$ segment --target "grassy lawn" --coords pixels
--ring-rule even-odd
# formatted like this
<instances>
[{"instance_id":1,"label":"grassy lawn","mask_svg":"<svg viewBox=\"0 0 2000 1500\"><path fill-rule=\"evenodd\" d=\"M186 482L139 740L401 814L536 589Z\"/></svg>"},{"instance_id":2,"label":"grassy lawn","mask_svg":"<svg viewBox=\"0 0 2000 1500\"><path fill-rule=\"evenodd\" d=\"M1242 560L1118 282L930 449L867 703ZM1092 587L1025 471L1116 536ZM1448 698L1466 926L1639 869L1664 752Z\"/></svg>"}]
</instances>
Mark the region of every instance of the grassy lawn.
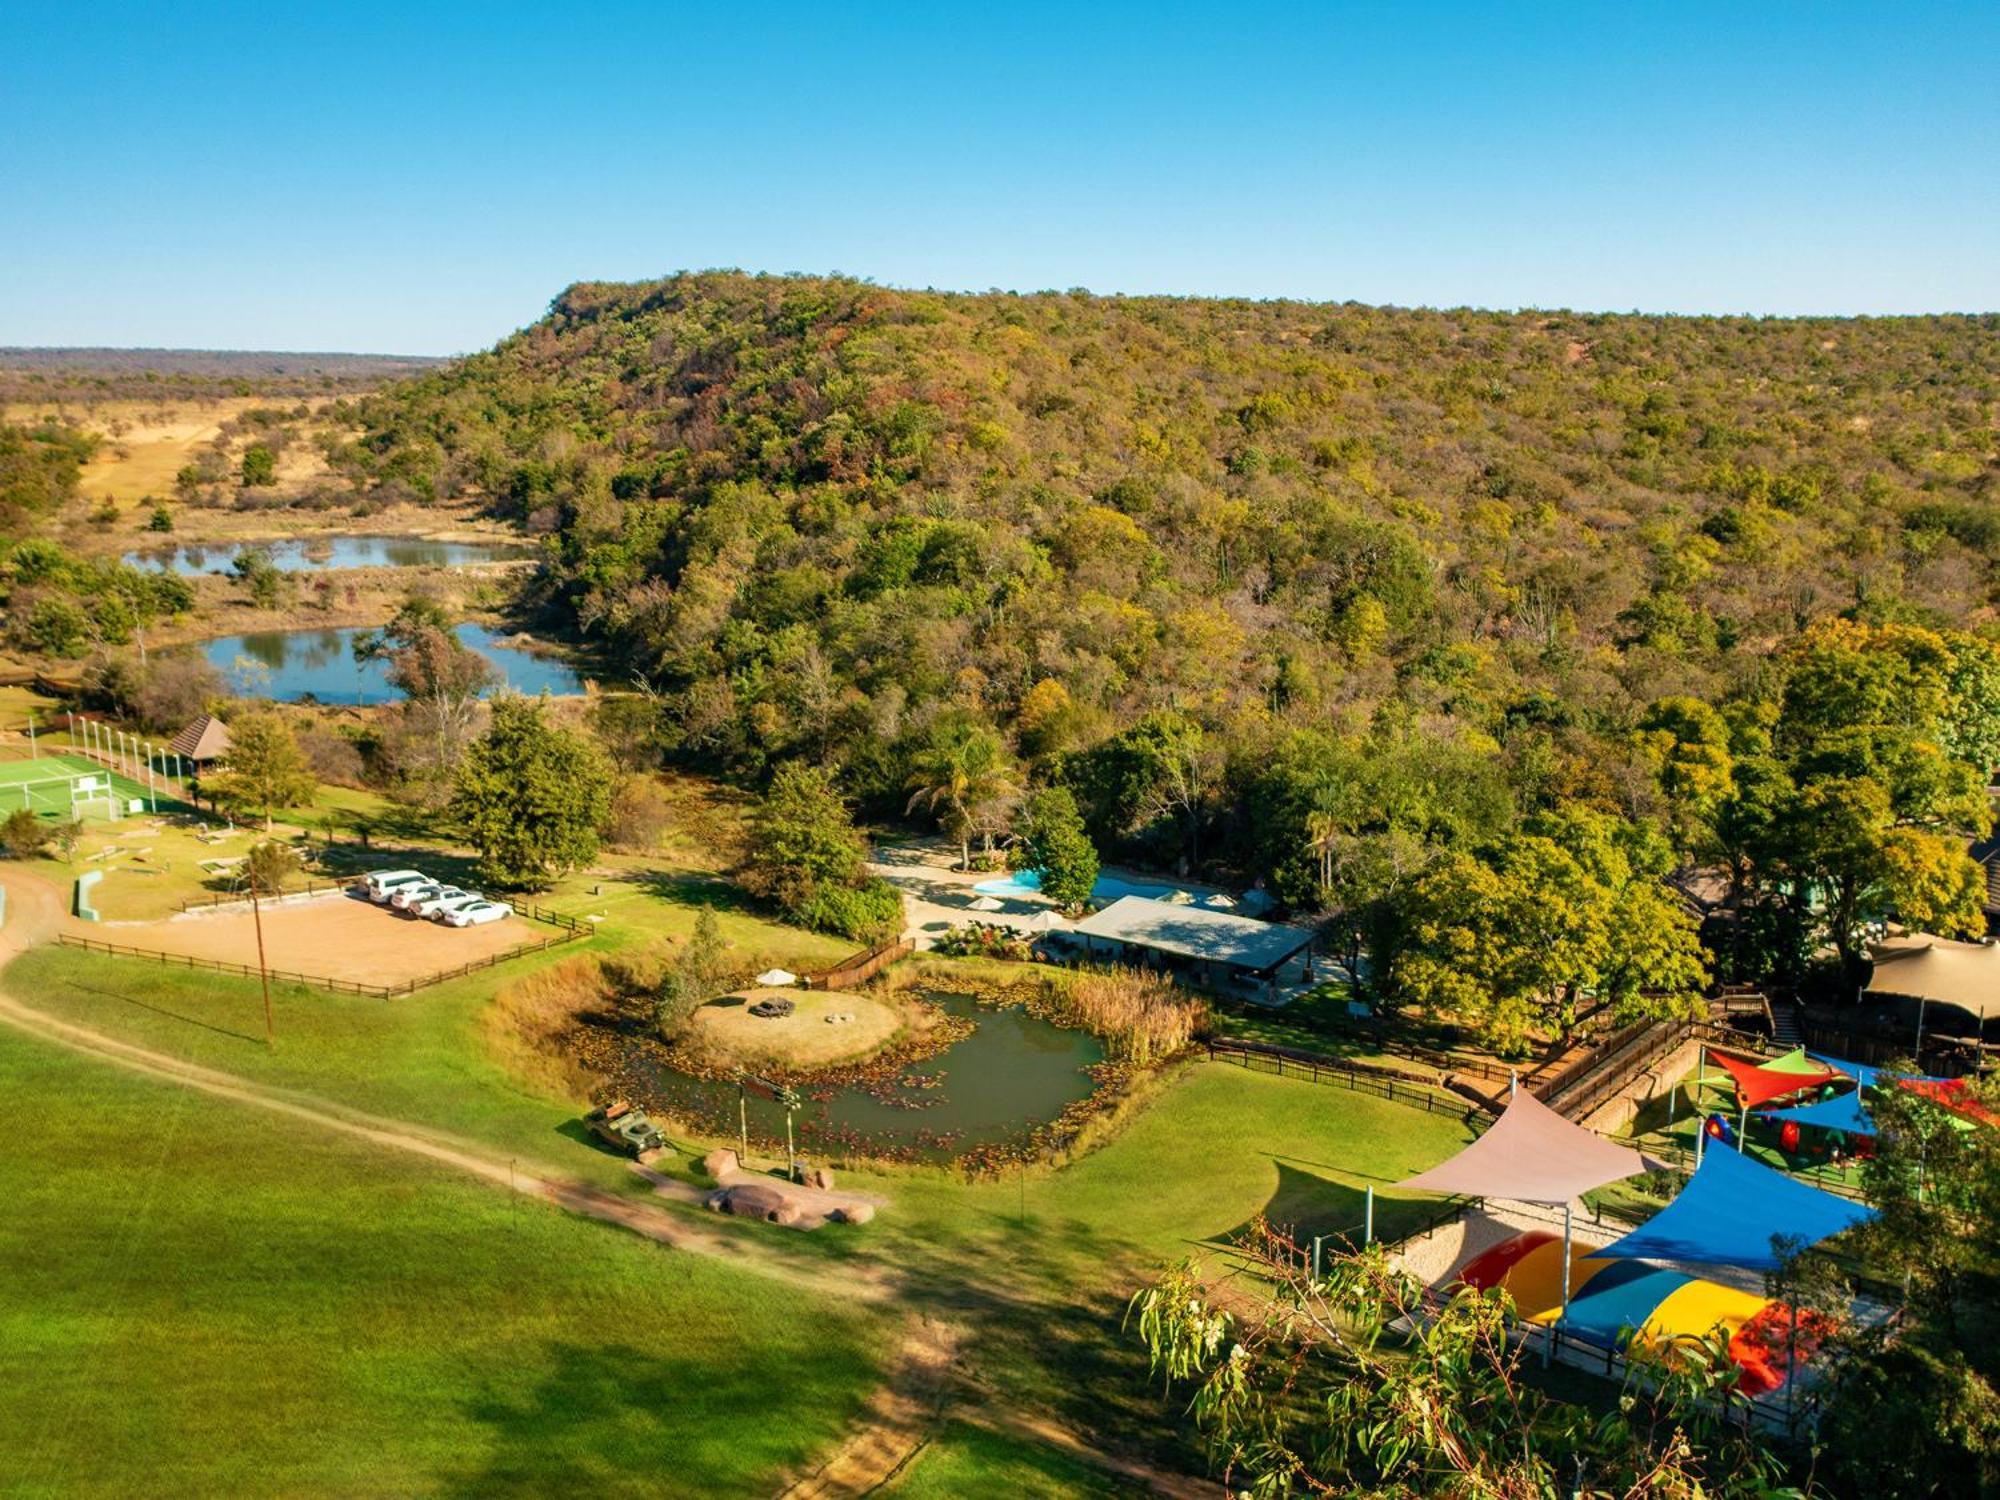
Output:
<instances>
[{"instance_id":1,"label":"grassy lawn","mask_svg":"<svg viewBox=\"0 0 2000 1500\"><path fill-rule=\"evenodd\" d=\"M780 1469L805 1462L836 1438L877 1379L886 1336L874 1317L694 1255L680 1255L434 1167L241 1106L142 1079L0 1032L0 1185L9 1231L0 1241L0 1438L9 1495L557 1494L562 1493L712 1495L769 1492Z\"/></svg>"},{"instance_id":2,"label":"grassy lawn","mask_svg":"<svg viewBox=\"0 0 2000 1500\"><path fill-rule=\"evenodd\" d=\"M901 1500L957 1500L976 1495L1006 1495L1015 1500L1105 1500L1148 1493L1121 1483L1062 1454L1006 1434L956 1421L948 1423L884 1492Z\"/></svg>"},{"instance_id":3,"label":"grassy lawn","mask_svg":"<svg viewBox=\"0 0 2000 1500\"><path fill-rule=\"evenodd\" d=\"M974 1180L937 1168L842 1170L839 1184L881 1194L889 1205L858 1235L790 1234L735 1220L718 1228L757 1238L766 1253L811 1262L855 1259L904 1278L899 1307L944 1318L966 1330L965 1367L1004 1406L1044 1410L1120 1444L1186 1465L1198 1460L1166 1433L1179 1408L1149 1385L1136 1339L1119 1325L1128 1296L1164 1264L1191 1255L1222 1275L1235 1263L1227 1242L1260 1214L1300 1235L1359 1235L1366 1187L1377 1187L1376 1233L1391 1237L1431 1206L1382 1189L1449 1154L1470 1138L1461 1118L1221 1063L1197 1062L1174 1069L1090 1151L1063 1167ZM589 1181L631 1192L641 1187L620 1160L592 1147L577 1127L574 1107L521 1084L487 1053L479 1021L497 981L489 974L390 1003L280 990L277 1050L264 1050L256 984L55 948L25 955L6 972L7 986L47 1011L193 1060L507 1148ZM950 1484L958 1463L980 1463L980 1440L965 1439L970 1455L933 1457Z\"/></svg>"}]
</instances>

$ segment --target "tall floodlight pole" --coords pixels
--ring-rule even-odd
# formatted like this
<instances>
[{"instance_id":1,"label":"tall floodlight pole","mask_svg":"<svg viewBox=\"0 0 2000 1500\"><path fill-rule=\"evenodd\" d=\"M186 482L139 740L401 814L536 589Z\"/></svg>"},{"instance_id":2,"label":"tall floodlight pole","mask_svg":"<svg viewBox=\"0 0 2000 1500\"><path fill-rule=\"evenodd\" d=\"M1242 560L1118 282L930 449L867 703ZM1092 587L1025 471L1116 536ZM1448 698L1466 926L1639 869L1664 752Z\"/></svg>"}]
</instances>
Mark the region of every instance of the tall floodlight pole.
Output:
<instances>
[{"instance_id":1,"label":"tall floodlight pole","mask_svg":"<svg viewBox=\"0 0 2000 1500\"><path fill-rule=\"evenodd\" d=\"M258 954L258 966L266 1027L266 1049L275 1048L274 1023L264 939L261 923L261 907L258 878L253 863L249 867L249 881Z\"/></svg>"},{"instance_id":2,"label":"tall floodlight pole","mask_svg":"<svg viewBox=\"0 0 2000 1500\"><path fill-rule=\"evenodd\" d=\"M154 751L151 742L146 742L145 749L146 782L148 794L149 812L156 815L158 810L157 805L158 798Z\"/></svg>"}]
</instances>

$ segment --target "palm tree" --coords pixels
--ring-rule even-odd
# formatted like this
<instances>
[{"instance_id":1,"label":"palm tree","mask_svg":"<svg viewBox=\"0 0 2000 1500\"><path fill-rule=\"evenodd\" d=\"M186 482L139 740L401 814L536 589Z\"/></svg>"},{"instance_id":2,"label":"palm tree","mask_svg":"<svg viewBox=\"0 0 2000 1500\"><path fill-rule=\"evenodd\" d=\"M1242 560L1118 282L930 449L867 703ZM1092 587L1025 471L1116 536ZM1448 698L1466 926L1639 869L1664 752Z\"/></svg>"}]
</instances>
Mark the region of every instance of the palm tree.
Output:
<instances>
[{"instance_id":1,"label":"palm tree","mask_svg":"<svg viewBox=\"0 0 2000 1500\"><path fill-rule=\"evenodd\" d=\"M912 792L907 810L927 809L960 845L962 870L970 867L970 839L976 833L981 834L989 847L998 816L1022 794L998 734L969 718L956 717L941 724L928 745L916 756L908 782Z\"/></svg>"}]
</instances>

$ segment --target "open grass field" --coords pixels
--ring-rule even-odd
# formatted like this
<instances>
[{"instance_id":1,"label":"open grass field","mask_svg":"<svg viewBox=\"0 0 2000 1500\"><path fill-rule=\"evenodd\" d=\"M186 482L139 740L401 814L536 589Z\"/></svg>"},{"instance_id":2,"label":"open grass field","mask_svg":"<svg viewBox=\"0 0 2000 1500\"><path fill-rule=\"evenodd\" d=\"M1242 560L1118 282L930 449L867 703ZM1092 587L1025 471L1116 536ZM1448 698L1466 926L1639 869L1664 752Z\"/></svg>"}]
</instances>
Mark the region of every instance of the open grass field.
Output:
<instances>
[{"instance_id":1,"label":"open grass field","mask_svg":"<svg viewBox=\"0 0 2000 1500\"><path fill-rule=\"evenodd\" d=\"M879 1376L885 1335L872 1316L753 1273L669 1250L438 1169L260 1112L141 1079L0 1031L0 1197L9 1205L0 1246L0 1486L9 1496L146 1495L576 1494L704 1496L765 1493L837 1438Z\"/></svg>"},{"instance_id":2,"label":"open grass field","mask_svg":"<svg viewBox=\"0 0 2000 1500\"><path fill-rule=\"evenodd\" d=\"M42 405L13 407L6 415L15 421L68 413L101 439L97 453L84 465L78 490L87 500L133 504L145 498L171 498L178 470L200 457L220 435L222 426L253 407L294 407L295 398L219 397L170 401L108 400L82 407ZM298 440L281 455L278 471L279 484L298 485L326 474L326 465L315 443ZM310 434L325 426L309 419L300 430ZM316 397L305 404L317 410L328 403ZM235 448L248 445L240 438Z\"/></svg>"},{"instance_id":3,"label":"open grass field","mask_svg":"<svg viewBox=\"0 0 2000 1500\"><path fill-rule=\"evenodd\" d=\"M978 1495L1005 1495L1011 1500L1112 1500L1147 1493L1045 1447L956 1420L945 1425L903 1473L882 1492L899 1500L959 1500Z\"/></svg>"}]
</instances>

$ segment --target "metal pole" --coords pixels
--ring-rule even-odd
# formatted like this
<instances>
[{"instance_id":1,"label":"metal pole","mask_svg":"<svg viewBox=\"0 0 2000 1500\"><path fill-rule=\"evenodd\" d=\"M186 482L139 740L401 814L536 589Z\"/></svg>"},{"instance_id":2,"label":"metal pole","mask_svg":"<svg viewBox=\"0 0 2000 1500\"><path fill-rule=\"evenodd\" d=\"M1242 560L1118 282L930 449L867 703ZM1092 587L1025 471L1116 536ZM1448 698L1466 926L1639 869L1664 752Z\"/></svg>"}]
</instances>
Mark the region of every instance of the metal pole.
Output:
<instances>
[{"instance_id":1,"label":"metal pole","mask_svg":"<svg viewBox=\"0 0 2000 1500\"><path fill-rule=\"evenodd\" d=\"M1572 1205L1566 1201L1564 1205L1564 1233L1562 1279L1562 1306L1557 1325L1558 1329L1566 1318L1571 1292L1572 1246Z\"/></svg>"},{"instance_id":2,"label":"metal pole","mask_svg":"<svg viewBox=\"0 0 2000 1500\"><path fill-rule=\"evenodd\" d=\"M739 1078L739 1097L740 1163L747 1167L747 1099L743 1083Z\"/></svg>"},{"instance_id":3,"label":"metal pole","mask_svg":"<svg viewBox=\"0 0 2000 1500\"><path fill-rule=\"evenodd\" d=\"M798 1177L793 1130L793 1111L788 1107L785 1113L787 1130L788 1180L796 1182Z\"/></svg>"},{"instance_id":4,"label":"metal pole","mask_svg":"<svg viewBox=\"0 0 2000 1500\"><path fill-rule=\"evenodd\" d=\"M274 1047L274 1024L263 934L261 924L261 907L256 879L253 873L249 880L253 907L253 921L255 926L266 1029L267 1049Z\"/></svg>"},{"instance_id":5,"label":"metal pole","mask_svg":"<svg viewBox=\"0 0 2000 1500\"><path fill-rule=\"evenodd\" d=\"M1925 1010L1928 1000L1924 997L1920 997L1915 1043L1915 1048L1912 1055L1913 1060L1918 1066L1921 1072L1921 1048L1923 1037Z\"/></svg>"},{"instance_id":6,"label":"metal pole","mask_svg":"<svg viewBox=\"0 0 2000 1500\"><path fill-rule=\"evenodd\" d=\"M1703 1160L1707 1130L1707 1125L1703 1095L1706 1083L1706 1047L1704 1042L1700 1048L1695 1100L1697 1133L1695 1152L1695 1163L1698 1168Z\"/></svg>"},{"instance_id":7,"label":"metal pole","mask_svg":"<svg viewBox=\"0 0 2000 1500\"><path fill-rule=\"evenodd\" d=\"M31 754L31 759L37 758L35 725L33 712L30 711L27 721L28 735L30 740Z\"/></svg>"},{"instance_id":8,"label":"metal pole","mask_svg":"<svg viewBox=\"0 0 2000 1500\"><path fill-rule=\"evenodd\" d=\"M1509 1100L1512 1101L1518 1092L1518 1071L1510 1068Z\"/></svg>"},{"instance_id":9,"label":"metal pole","mask_svg":"<svg viewBox=\"0 0 2000 1500\"><path fill-rule=\"evenodd\" d=\"M1322 1274L1322 1250L1324 1236L1315 1235L1312 1242L1311 1264L1312 1268L1312 1279L1314 1283L1320 1282Z\"/></svg>"},{"instance_id":10,"label":"metal pole","mask_svg":"<svg viewBox=\"0 0 2000 1500\"><path fill-rule=\"evenodd\" d=\"M1375 1200L1375 1190L1372 1183L1366 1186L1365 1197L1364 1244L1372 1244Z\"/></svg>"}]
</instances>

